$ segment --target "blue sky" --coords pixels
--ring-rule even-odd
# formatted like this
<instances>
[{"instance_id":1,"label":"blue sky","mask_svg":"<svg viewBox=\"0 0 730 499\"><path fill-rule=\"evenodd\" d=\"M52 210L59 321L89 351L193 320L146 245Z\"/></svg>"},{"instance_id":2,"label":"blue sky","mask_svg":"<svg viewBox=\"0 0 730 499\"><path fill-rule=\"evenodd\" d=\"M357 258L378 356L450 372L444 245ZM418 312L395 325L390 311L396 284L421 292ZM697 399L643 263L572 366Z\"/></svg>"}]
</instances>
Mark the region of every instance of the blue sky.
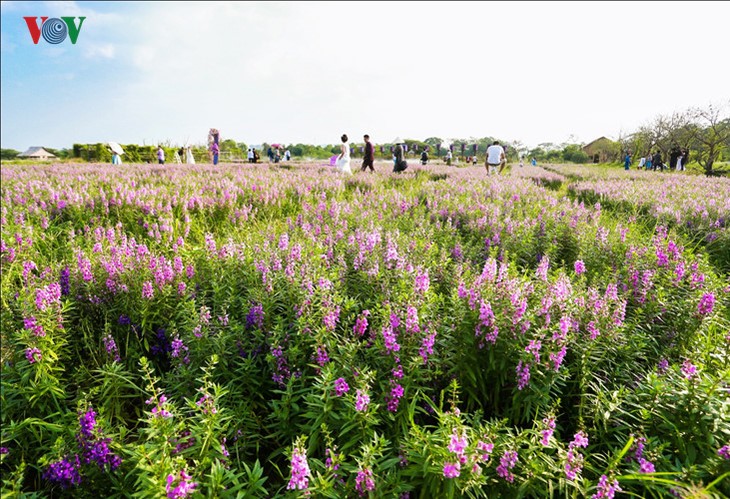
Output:
<instances>
[{"instance_id":1,"label":"blue sky","mask_svg":"<svg viewBox=\"0 0 730 499\"><path fill-rule=\"evenodd\" d=\"M726 18L730 18L728 2L462 2L240 2L1 2L1 146L24 151L29 146L70 147L74 143L113 141L124 143L203 143L211 126L221 129L222 137L253 144L264 142L336 143L343 132L358 140L368 132L376 143L387 143L397 136L421 139L436 136L446 139L491 136L535 145L542 142L589 141L601 135L613 136L634 130L655 115L730 100ZM23 16L86 16L76 44L33 44Z\"/></svg>"}]
</instances>

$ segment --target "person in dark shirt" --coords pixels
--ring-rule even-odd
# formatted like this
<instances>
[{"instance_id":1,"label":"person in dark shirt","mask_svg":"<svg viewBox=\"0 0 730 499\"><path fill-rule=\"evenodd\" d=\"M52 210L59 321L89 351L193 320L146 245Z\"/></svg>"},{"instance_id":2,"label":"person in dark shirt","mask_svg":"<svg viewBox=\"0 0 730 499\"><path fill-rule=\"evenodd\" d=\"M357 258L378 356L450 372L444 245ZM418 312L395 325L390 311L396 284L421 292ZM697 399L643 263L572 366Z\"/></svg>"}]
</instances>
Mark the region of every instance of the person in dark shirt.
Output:
<instances>
[{"instance_id":1,"label":"person in dark shirt","mask_svg":"<svg viewBox=\"0 0 730 499\"><path fill-rule=\"evenodd\" d=\"M404 150L402 146L400 141L397 141L393 152L394 156L394 173L399 173L403 171L407 168L407 163L404 157Z\"/></svg>"},{"instance_id":2,"label":"person in dark shirt","mask_svg":"<svg viewBox=\"0 0 730 499\"><path fill-rule=\"evenodd\" d=\"M421 155L421 161L422 165L426 165L428 161L428 155L426 150L424 150Z\"/></svg>"},{"instance_id":3,"label":"person in dark shirt","mask_svg":"<svg viewBox=\"0 0 730 499\"><path fill-rule=\"evenodd\" d=\"M364 137L365 144L364 149L364 155L362 164L361 171L365 171L369 167L371 172L374 172L374 149L372 143L370 142L370 138L368 134L365 134Z\"/></svg>"},{"instance_id":4,"label":"person in dark shirt","mask_svg":"<svg viewBox=\"0 0 730 499\"><path fill-rule=\"evenodd\" d=\"M652 163L654 171L658 169L662 172L664 168L663 159L662 161L661 151L657 150L654 155L652 159Z\"/></svg>"}]
</instances>

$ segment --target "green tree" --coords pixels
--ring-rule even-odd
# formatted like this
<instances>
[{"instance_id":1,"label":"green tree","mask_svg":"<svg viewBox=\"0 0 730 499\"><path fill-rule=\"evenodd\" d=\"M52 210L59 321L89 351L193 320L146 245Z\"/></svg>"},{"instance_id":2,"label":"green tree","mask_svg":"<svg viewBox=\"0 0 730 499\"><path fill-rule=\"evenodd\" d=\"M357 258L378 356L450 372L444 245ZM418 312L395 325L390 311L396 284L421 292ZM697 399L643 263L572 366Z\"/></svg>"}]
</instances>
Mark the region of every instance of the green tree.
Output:
<instances>
[{"instance_id":1,"label":"green tree","mask_svg":"<svg viewBox=\"0 0 730 499\"><path fill-rule=\"evenodd\" d=\"M0 159L5 160L11 160L16 158L20 153L20 151L17 151L13 149L0 149Z\"/></svg>"}]
</instances>

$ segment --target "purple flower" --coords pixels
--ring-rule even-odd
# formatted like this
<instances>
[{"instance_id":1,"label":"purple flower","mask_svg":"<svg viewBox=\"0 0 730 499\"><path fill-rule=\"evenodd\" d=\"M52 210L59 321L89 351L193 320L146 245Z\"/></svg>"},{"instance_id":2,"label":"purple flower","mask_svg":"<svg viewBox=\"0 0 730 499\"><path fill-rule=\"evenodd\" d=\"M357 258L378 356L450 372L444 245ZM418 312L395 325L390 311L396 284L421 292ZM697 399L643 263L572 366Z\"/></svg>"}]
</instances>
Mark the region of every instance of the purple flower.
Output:
<instances>
[{"instance_id":1,"label":"purple flower","mask_svg":"<svg viewBox=\"0 0 730 499\"><path fill-rule=\"evenodd\" d=\"M640 466L639 468L639 472L642 473L653 473L655 472L655 468L653 463L643 458L640 458L639 461Z\"/></svg>"},{"instance_id":2,"label":"purple flower","mask_svg":"<svg viewBox=\"0 0 730 499\"><path fill-rule=\"evenodd\" d=\"M356 394L356 398L355 409L358 411L362 411L366 410L368 405L370 401L370 398L368 394L361 391L362 390L357 390Z\"/></svg>"},{"instance_id":3,"label":"purple flower","mask_svg":"<svg viewBox=\"0 0 730 499\"><path fill-rule=\"evenodd\" d=\"M530 367L529 363L524 363L520 360L516 368L517 382L517 386L519 390L521 390L528 386L530 377Z\"/></svg>"},{"instance_id":4,"label":"purple flower","mask_svg":"<svg viewBox=\"0 0 730 499\"><path fill-rule=\"evenodd\" d=\"M430 284L428 269L427 268L424 272L416 275L414 289L416 293L420 294L424 294L428 291Z\"/></svg>"},{"instance_id":5,"label":"purple flower","mask_svg":"<svg viewBox=\"0 0 730 499\"><path fill-rule=\"evenodd\" d=\"M149 281L145 281L142 286L142 297L146 299L152 299L154 295L153 284Z\"/></svg>"},{"instance_id":6,"label":"purple flower","mask_svg":"<svg viewBox=\"0 0 730 499\"><path fill-rule=\"evenodd\" d=\"M730 445L725 445L719 449L717 453L721 457L726 460L730 460Z\"/></svg>"},{"instance_id":7,"label":"purple flower","mask_svg":"<svg viewBox=\"0 0 730 499\"><path fill-rule=\"evenodd\" d=\"M33 364L42 360L42 354L39 349L34 347L35 348L27 348L25 352L25 356L29 363Z\"/></svg>"},{"instance_id":8,"label":"purple flower","mask_svg":"<svg viewBox=\"0 0 730 499\"><path fill-rule=\"evenodd\" d=\"M497 474L503 478L507 481L511 483L514 481L514 476L510 470L515 467L515 466L518 461L518 453L515 451L505 451L503 455L500 460L500 464L497 468Z\"/></svg>"},{"instance_id":9,"label":"purple flower","mask_svg":"<svg viewBox=\"0 0 730 499\"><path fill-rule=\"evenodd\" d=\"M187 474L185 470L181 470L178 478L172 474L169 474L167 478L166 490L168 499L181 499L186 498L193 494L198 484L191 480L192 477ZM173 487L173 486L177 481L177 485Z\"/></svg>"},{"instance_id":10,"label":"purple flower","mask_svg":"<svg viewBox=\"0 0 730 499\"><path fill-rule=\"evenodd\" d=\"M58 461L51 463L44 474L44 478L51 482L61 486L64 489L79 485L81 482L81 477L79 471L80 464L78 456L74 456L73 460L65 457Z\"/></svg>"},{"instance_id":11,"label":"purple flower","mask_svg":"<svg viewBox=\"0 0 730 499\"><path fill-rule=\"evenodd\" d=\"M262 304L254 304L250 309L246 317L246 329L250 330L255 328L260 330L263 329L264 321L264 312Z\"/></svg>"},{"instance_id":12,"label":"purple flower","mask_svg":"<svg viewBox=\"0 0 730 499\"><path fill-rule=\"evenodd\" d=\"M463 455L468 444L467 438L465 432L462 432L461 436L458 435L456 429L454 429L450 438L450 442L447 448L450 452L454 453L459 456Z\"/></svg>"},{"instance_id":13,"label":"purple flower","mask_svg":"<svg viewBox=\"0 0 730 499\"><path fill-rule=\"evenodd\" d=\"M577 260L574 264L574 269L576 274L580 275L584 273L585 273L586 269L584 262L581 260Z\"/></svg>"},{"instance_id":14,"label":"purple flower","mask_svg":"<svg viewBox=\"0 0 730 499\"><path fill-rule=\"evenodd\" d=\"M363 310L360 316L356 320L356 322L353 328L353 332L358 336L363 336L366 331L368 326L368 322L367 318L370 314L370 310Z\"/></svg>"},{"instance_id":15,"label":"purple flower","mask_svg":"<svg viewBox=\"0 0 730 499\"><path fill-rule=\"evenodd\" d=\"M69 282L70 274L70 270L68 265L61 270L60 275L60 282L59 280L62 295L66 296L70 294L70 286Z\"/></svg>"},{"instance_id":16,"label":"purple flower","mask_svg":"<svg viewBox=\"0 0 730 499\"><path fill-rule=\"evenodd\" d=\"M550 437L553 435L556 424L553 417L543 419L543 423L546 425L546 429L542 430L542 437L541 442L543 446L548 446Z\"/></svg>"},{"instance_id":17,"label":"purple flower","mask_svg":"<svg viewBox=\"0 0 730 499\"><path fill-rule=\"evenodd\" d=\"M682 374L684 375L686 379L691 380L696 376L697 370L696 366L691 363L689 359L686 359L683 363L681 369Z\"/></svg>"},{"instance_id":18,"label":"purple flower","mask_svg":"<svg viewBox=\"0 0 730 499\"><path fill-rule=\"evenodd\" d=\"M443 476L447 478L455 478L460 476L460 464L458 461L454 463L446 462L443 467Z\"/></svg>"},{"instance_id":19,"label":"purple flower","mask_svg":"<svg viewBox=\"0 0 730 499\"><path fill-rule=\"evenodd\" d=\"M606 475L602 475L599 480L597 488L597 492L590 499L613 499L616 492L621 491L618 480L614 479L612 483L608 484L608 478Z\"/></svg>"},{"instance_id":20,"label":"purple flower","mask_svg":"<svg viewBox=\"0 0 730 499\"><path fill-rule=\"evenodd\" d=\"M580 447L584 448L588 446L589 441L587 437L583 431L580 431L574 435L574 439L569 446L571 448Z\"/></svg>"},{"instance_id":21,"label":"purple flower","mask_svg":"<svg viewBox=\"0 0 730 499\"><path fill-rule=\"evenodd\" d=\"M390 353L394 353L400 351L400 346L397 341L397 333L395 333L393 327L389 325L385 325L382 330L382 335L384 339L385 349Z\"/></svg>"},{"instance_id":22,"label":"purple flower","mask_svg":"<svg viewBox=\"0 0 730 499\"><path fill-rule=\"evenodd\" d=\"M373 491L375 488L375 484L372 471L368 468L364 468L359 470L356 477L356 490L360 496L364 496L367 491Z\"/></svg>"},{"instance_id":23,"label":"purple flower","mask_svg":"<svg viewBox=\"0 0 730 499\"><path fill-rule=\"evenodd\" d=\"M349 391L349 387L345 379L341 377L334 381L335 388L335 392L337 396L341 396Z\"/></svg>"},{"instance_id":24,"label":"purple flower","mask_svg":"<svg viewBox=\"0 0 730 499\"><path fill-rule=\"evenodd\" d=\"M659 374L663 374L667 371L669 367L669 364L668 359L664 358L659 361L657 368Z\"/></svg>"},{"instance_id":25,"label":"purple flower","mask_svg":"<svg viewBox=\"0 0 730 499\"><path fill-rule=\"evenodd\" d=\"M291 461L291 478L286 488L291 490L295 489L302 490L307 489L309 484L309 477L311 474L306 455L306 450L298 446L293 449Z\"/></svg>"},{"instance_id":26,"label":"purple flower","mask_svg":"<svg viewBox=\"0 0 730 499\"><path fill-rule=\"evenodd\" d=\"M705 293L701 298L698 304L698 313L703 316L707 316L712 313L715 302L715 297L713 293Z\"/></svg>"},{"instance_id":27,"label":"purple flower","mask_svg":"<svg viewBox=\"0 0 730 499\"><path fill-rule=\"evenodd\" d=\"M118 348L114 339L111 334L107 334L103 339L104 344L107 354L112 357L114 362L118 362L121 360L119 354Z\"/></svg>"}]
</instances>

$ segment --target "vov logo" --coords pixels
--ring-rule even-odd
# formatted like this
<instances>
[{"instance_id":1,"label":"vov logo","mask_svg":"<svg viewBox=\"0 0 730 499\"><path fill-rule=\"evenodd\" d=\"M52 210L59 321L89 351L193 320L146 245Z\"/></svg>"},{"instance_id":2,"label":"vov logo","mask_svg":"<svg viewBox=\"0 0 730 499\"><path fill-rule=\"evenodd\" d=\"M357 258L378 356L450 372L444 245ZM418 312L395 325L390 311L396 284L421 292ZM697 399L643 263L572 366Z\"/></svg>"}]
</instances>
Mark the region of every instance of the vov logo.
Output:
<instances>
[{"instance_id":1,"label":"vov logo","mask_svg":"<svg viewBox=\"0 0 730 499\"><path fill-rule=\"evenodd\" d=\"M38 25L38 17L33 17L29 16L24 18L34 44L38 44L41 35L46 42L50 44L61 44L68 36L72 44L76 44L83 22L87 17L79 17L79 22L77 27L75 21L76 17L66 17L56 18L40 17L41 21L41 26Z\"/></svg>"}]
</instances>

